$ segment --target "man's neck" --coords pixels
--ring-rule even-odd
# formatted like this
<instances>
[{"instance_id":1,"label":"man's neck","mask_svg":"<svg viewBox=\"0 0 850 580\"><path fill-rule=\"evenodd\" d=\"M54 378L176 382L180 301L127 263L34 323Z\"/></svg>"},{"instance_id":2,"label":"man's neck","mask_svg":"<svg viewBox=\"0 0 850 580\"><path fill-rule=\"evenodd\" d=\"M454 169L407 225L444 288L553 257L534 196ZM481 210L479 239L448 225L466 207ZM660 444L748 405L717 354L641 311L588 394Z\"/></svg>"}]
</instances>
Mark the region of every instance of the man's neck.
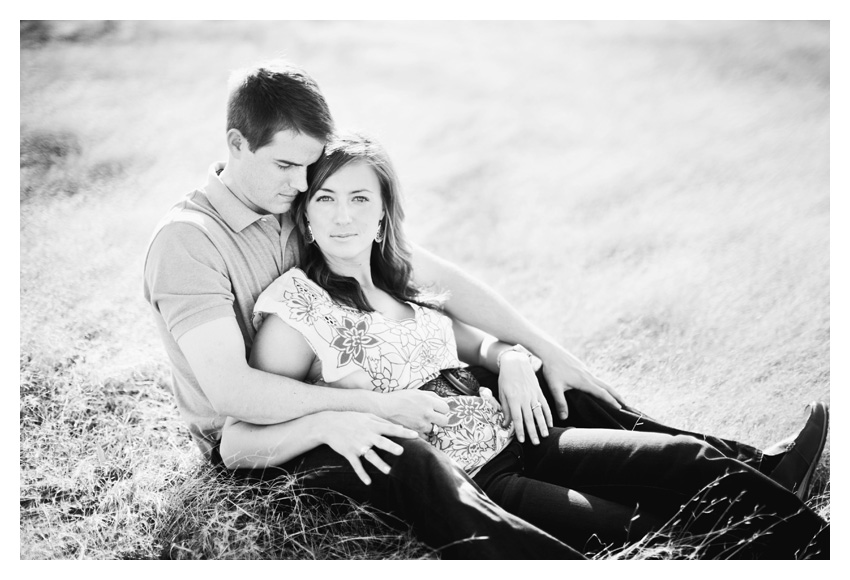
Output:
<instances>
[{"instance_id":1,"label":"man's neck","mask_svg":"<svg viewBox=\"0 0 850 580\"><path fill-rule=\"evenodd\" d=\"M249 201L243 193L233 169L232 170L233 164L229 161L220 172L218 176L221 181L230 192L248 208L257 213L264 213L259 208Z\"/></svg>"}]
</instances>

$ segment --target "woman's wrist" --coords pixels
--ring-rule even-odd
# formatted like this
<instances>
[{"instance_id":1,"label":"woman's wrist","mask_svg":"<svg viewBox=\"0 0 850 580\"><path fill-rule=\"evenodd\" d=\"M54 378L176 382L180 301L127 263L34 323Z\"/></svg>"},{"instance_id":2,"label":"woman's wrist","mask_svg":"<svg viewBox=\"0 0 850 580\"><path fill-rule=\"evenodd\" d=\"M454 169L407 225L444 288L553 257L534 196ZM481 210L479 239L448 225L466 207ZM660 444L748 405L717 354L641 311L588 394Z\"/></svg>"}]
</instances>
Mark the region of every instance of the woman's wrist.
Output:
<instances>
[{"instance_id":1,"label":"woman's wrist","mask_svg":"<svg viewBox=\"0 0 850 580\"><path fill-rule=\"evenodd\" d=\"M531 365L533 360L534 355L520 344L517 344L501 350L498 354L496 360L496 365L498 369L501 369L502 361L508 357L511 359L518 360L525 358Z\"/></svg>"},{"instance_id":2,"label":"woman's wrist","mask_svg":"<svg viewBox=\"0 0 850 580\"><path fill-rule=\"evenodd\" d=\"M494 372L498 373L501 369L503 360L505 360L509 357L521 362L525 359L535 373L543 366L543 361L522 345L520 344L510 345L503 342L499 342L500 348L496 348L496 369Z\"/></svg>"},{"instance_id":3,"label":"woman's wrist","mask_svg":"<svg viewBox=\"0 0 850 580\"><path fill-rule=\"evenodd\" d=\"M530 357L523 352L507 349L500 356L498 369L500 371L506 368L522 367L526 365L530 367L532 363Z\"/></svg>"}]
</instances>

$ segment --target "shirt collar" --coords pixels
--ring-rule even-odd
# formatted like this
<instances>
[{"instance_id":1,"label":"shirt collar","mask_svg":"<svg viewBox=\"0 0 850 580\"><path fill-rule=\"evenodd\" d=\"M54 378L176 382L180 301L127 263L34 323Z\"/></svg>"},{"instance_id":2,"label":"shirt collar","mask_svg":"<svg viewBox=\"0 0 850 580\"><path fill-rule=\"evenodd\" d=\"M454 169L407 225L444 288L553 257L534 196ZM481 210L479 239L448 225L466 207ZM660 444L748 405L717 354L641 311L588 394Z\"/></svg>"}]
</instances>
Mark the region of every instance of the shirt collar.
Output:
<instances>
[{"instance_id":1,"label":"shirt collar","mask_svg":"<svg viewBox=\"0 0 850 580\"><path fill-rule=\"evenodd\" d=\"M207 184L205 190L207 197L212 205L229 227L236 232L240 232L264 216L250 209L240 200L234 194L220 179L219 174L225 167L225 162L215 162L209 168Z\"/></svg>"}]
</instances>

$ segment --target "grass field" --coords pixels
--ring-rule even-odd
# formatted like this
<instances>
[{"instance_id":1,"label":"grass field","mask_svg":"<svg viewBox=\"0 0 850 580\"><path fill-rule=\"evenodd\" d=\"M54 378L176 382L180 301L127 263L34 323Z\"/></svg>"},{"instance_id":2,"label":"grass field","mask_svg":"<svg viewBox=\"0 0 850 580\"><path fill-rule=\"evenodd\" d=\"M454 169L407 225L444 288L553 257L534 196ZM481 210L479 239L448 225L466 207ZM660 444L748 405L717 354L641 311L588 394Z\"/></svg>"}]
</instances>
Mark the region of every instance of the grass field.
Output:
<instances>
[{"instance_id":1,"label":"grass field","mask_svg":"<svg viewBox=\"0 0 850 580\"><path fill-rule=\"evenodd\" d=\"M431 558L415 539L374 522L376 515L359 507L321 508L291 493L282 500L214 480L204 468L173 403L166 360L141 290L145 244L157 220L178 197L202 183L209 163L223 158L225 83L229 70L281 54L305 67L318 81L340 126L367 129L383 141L396 162L407 197L409 232L415 240L487 281L617 388L631 404L668 423L764 446L800 427L806 402L830 398L829 125L829 24L806 22L450 22L316 22L281 23L99 22L21 24L20 558L28 559L91 558ZM828 443L812 503L827 519L831 510Z\"/></svg>"}]
</instances>

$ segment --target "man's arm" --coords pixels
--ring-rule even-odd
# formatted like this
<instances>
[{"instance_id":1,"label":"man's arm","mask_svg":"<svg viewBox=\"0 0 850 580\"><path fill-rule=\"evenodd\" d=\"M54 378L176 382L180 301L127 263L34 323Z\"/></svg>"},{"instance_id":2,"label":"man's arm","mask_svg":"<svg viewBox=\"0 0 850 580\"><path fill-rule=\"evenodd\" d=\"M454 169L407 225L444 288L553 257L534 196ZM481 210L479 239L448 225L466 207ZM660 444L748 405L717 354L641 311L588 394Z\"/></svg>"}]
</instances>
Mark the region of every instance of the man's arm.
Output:
<instances>
[{"instance_id":1,"label":"man's arm","mask_svg":"<svg viewBox=\"0 0 850 580\"><path fill-rule=\"evenodd\" d=\"M219 450L225 466L230 469L259 469L284 463L323 444L327 445L346 459L363 482L368 486L371 481L363 466L363 460L369 461L384 473L389 473L390 467L376 452L380 449L399 456L403 451L402 447L389 438L394 437L411 439L419 436L416 432L368 413L323 411L286 422L269 425L255 425L238 421L229 416L224 426Z\"/></svg>"},{"instance_id":2,"label":"man's arm","mask_svg":"<svg viewBox=\"0 0 850 580\"><path fill-rule=\"evenodd\" d=\"M211 405L217 414L258 425L275 424L326 410L367 412L423 433L430 431L431 423L445 424L446 419L433 418L435 403L427 397L416 397L434 393L403 393L386 395L367 391L353 391L306 385L290 375L284 376L250 367L245 355L245 341L234 314L234 298L228 266L208 231L198 225L202 220L191 211L174 217L157 231L150 244L145 264L145 297L162 318L163 331L170 333ZM290 352L287 344L273 345L276 356L287 356ZM266 332L262 326L259 335Z\"/></svg>"},{"instance_id":3,"label":"man's arm","mask_svg":"<svg viewBox=\"0 0 850 580\"><path fill-rule=\"evenodd\" d=\"M201 387L218 414L256 425L268 425L287 421L324 411L353 411L370 413L422 433L428 433L432 423L445 424L446 420L439 397L423 391L402 391L386 394L357 389L339 389L306 384L294 379L252 368L245 359L243 339L236 320L231 317L223 317L200 325L186 332L178 339L178 343ZM279 349L280 356L286 356L286 349Z\"/></svg>"},{"instance_id":4,"label":"man's arm","mask_svg":"<svg viewBox=\"0 0 850 580\"><path fill-rule=\"evenodd\" d=\"M593 375L582 362L558 344L524 317L502 297L489 287L464 272L456 266L415 245L413 249L414 278L417 284L430 285L449 290L451 295L445 306L451 316L497 337L504 342L523 345L543 360L543 371L553 395L557 413L563 419L567 417L568 411L563 391L570 388L581 389L618 408L623 402L614 389Z\"/></svg>"}]
</instances>

